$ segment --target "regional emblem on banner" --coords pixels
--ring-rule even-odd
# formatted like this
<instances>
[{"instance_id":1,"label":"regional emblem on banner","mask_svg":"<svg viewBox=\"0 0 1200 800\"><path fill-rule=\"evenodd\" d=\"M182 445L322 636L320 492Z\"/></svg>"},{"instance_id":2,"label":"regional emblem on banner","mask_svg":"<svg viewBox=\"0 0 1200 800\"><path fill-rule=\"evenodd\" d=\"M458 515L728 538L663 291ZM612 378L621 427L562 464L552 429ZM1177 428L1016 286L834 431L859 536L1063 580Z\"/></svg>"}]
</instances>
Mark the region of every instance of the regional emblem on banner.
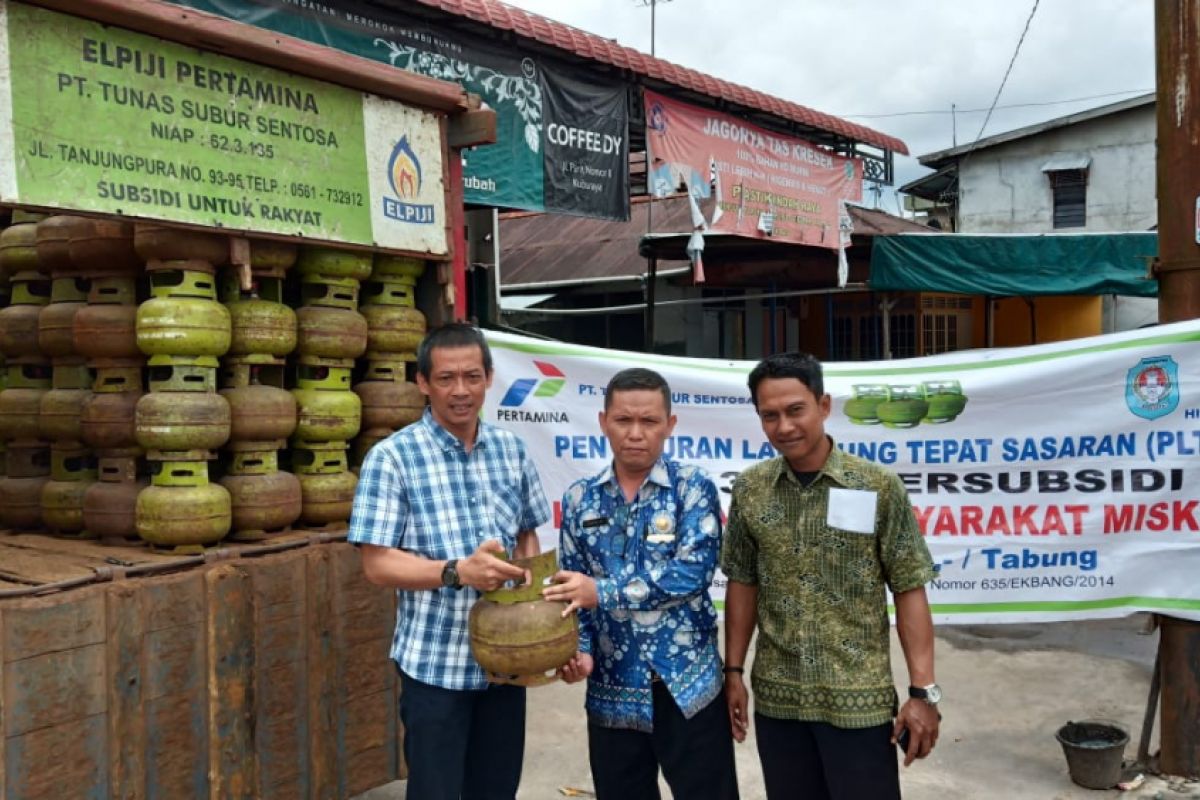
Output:
<instances>
[{"instance_id":1,"label":"regional emblem on banner","mask_svg":"<svg viewBox=\"0 0 1200 800\"><path fill-rule=\"evenodd\" d=\"M1150 420L1157 419L1174 411L1179 403L1178 370L1176 362L1169 355L1142 359L1127 372L1125 397L1129 410L1135 415Z\"/></svg>"}]
</instances>

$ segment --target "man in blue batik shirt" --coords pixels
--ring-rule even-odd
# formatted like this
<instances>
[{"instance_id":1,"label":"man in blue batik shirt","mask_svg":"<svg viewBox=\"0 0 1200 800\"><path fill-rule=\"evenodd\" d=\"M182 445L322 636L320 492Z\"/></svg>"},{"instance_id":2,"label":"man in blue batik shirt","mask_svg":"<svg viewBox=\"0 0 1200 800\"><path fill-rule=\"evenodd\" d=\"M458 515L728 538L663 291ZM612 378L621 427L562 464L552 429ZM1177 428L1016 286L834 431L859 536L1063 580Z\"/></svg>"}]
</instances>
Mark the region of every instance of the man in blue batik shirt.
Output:
<instances>
[{"instance_id":1,"label":"man in blue batik shirt","mask_svg":"<svg viewBox=\"0 0 1200 800\"><path fill-rule=\"evenodd\" d=\"M515 800L524 754L526 696L524 687L490 684L472 654L468 639L468 614L480 593L525 576L525 571L496 556L530 556L539 552L535 529L550 517L537 472L520 439L481 420L480 410L493 376L492 357L480 330L456 322L430 331L417 350L417 386L430 402L422 419L377 444L369 453L360 472L348 539L361 546L364 573L369 582L397 589L397 621L391 653L401 678L400 716L405 728L404 751L409 770L407 796L416 800Z\"/></svg>"},{"instance_id":2,"label":"man in blue batik shirt","mask_svg":"<svg viewBox=\"0 0 1200 800\"><path fill-rule=\"evenodd\" d=\"M612 448L613 462L597 476L574 483L563 498L560 557L563 568L544 592L545 598L570 603L566 612L580 610L580 652L561 672L568 683L588 678L586 702L591 770L598 800L657 800L659 768L676 798L724 800L738 797L731 730L724 697L722 666L717 646L717 618L709 592L721 544L720 508L716 486L702 470L663 458L664 443L677 422L670 412L671 391L660 374L643 368L620 371L608 384L599 423Z\"/></svg>"}]
</instances>

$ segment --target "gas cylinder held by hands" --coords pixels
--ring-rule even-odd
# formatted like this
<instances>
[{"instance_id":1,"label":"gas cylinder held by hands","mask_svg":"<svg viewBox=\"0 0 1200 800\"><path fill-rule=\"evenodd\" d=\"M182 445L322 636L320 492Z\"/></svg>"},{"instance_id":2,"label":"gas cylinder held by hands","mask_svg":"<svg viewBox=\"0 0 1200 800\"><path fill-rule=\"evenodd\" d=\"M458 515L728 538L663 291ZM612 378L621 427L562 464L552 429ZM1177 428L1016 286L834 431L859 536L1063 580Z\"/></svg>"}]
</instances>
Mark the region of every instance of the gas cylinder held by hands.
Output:
<instances>
[{"instance_id":1,"label":"gas cylinder held by hands","mask_svg":"<svg viewBox=\"0 0 1200 800\"><path fill-rule=\"evenodd\" d=\"M544 585L557 571L556 551L552 550L537 556L512 560L513 564L530 571L531 582L514 588L501 588L484 594L471 609L469 620L469 636L475 658L485 671L490 682L534 686L544 685L556 679L553 671L564 665L576 654L578 646L577 615L562 616L565 603L544 600L541 595Z\"/></svg>"}]
</instances>

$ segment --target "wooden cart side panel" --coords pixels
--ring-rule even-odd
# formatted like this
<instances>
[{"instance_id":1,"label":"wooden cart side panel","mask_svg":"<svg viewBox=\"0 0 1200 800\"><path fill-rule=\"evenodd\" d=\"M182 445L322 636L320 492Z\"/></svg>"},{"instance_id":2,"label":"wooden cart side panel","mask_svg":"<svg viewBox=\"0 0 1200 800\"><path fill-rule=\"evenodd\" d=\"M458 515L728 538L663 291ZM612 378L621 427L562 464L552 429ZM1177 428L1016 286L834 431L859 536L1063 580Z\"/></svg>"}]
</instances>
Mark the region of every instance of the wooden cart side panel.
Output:
<instances>
[{"instance_id":1,"label":"wooden cart side panel","mask_svg":"<svg viewBox=\"0 0 1200 800\"><path fill-rule=\"evenodd\" d=\"M146 800L146 720L143 712L145 677L145 618L140 585L122 581L107 587L107 601L108 727L107 732L110 757L110 796L116 800Z\"/></svg>"},{"instance_id":2,"label":"wooden cart side panel","mask_svg":"<svg viewBox=\"0 0 1200 800\"><path fill-rule=\"evenodd\" d=\"M309 724L306 633L307 553L298 552L256 562L252 575L255 620L254 715L254 747L257 763L257 798L289 800L309 797Z\"/></svg>"},{"instance_id":3,"label":"wooden cart side panel","mask_svg":"<svg viewBox=\"0 0 1200 800\"><path fill-rule=\"evenodd\" d=\"M146 623L144 688L146 737L146 792L148 800L166 800L170 798L203 798L209 796L209 782L206 665L208 654L205 632L206 591L203 571L194 571L136 582L141 591Z\"/></svg>"},{"instance_id":4,"label":"wooden cart side panel","mask_svg":"<svg viewBox=\"0 0 1200 800\"><path fill-rule=\"evenodd\" d=\"M0 800L58 800L63 797L144 800L239 797L338 800L397 779L401 770L396 676L388 656L396 608L394 593L366 583L356 548L341 542L158 576L123 580L31 599L0 601Z\"/></svg>"},{"instance_id":5,"label":"wooden cart side panel","mask_svg":"<svg viewBox=\"0 0 1200 800\"><path fill-rule=\"evenodd\" d=\"M309 735L310 751L310 797L314 800L337 800L346 795L339 789L338 772L340 764L336 723L336 683L334 624L336 613L333 601L332 566L334 547L309 548L306 562L307 586L305 616L307 630Z\"/></svg>"}]
</instances>

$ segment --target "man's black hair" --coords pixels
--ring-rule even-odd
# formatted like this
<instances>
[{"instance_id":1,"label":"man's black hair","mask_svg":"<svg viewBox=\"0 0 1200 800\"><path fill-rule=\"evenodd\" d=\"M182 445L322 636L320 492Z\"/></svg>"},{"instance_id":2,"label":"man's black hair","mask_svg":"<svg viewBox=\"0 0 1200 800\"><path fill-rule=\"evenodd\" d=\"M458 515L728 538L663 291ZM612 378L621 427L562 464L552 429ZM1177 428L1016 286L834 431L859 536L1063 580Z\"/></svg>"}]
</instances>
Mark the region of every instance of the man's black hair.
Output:
<instances>
[{"instance_id":1,"label":"man's black hair","mask_svg":"<svg viewBox=\"0 0 1200 800\"><path fill-rule=\"evenodd\" d=\"M432 350L439 349L478 346L481 352L485 373L489 375L493 372L493 362L491 352L481 331L476 327L466 323L455 322L443 325L430 331L421 342L417 351L417 371L427 380L431 378L432 364Z\"/></svg>"},{"instance_id":2,"label":"man's black hair","mask_svg":"<svg viewBox=\"0 0 1200 800\"><path fill-rule=\"evenodd\" d=\"M758 406L757 390L760 383L766 378L777 379L795 378L807 387L818 400L824 395L823 370L820 361L810 354L798 352L789 352L769 356L758 363L749 374L748 384L754 405Z\"/></svg>"},{"instance_id":3,"label":"man's black hair","mask_svg":"<svg viewBox=\"0 0 1200 800\"><path fill-rule=\"evenodd\" d=\"M643 368L629 368L616 373L610 380L606 388L604 403L605 412L609 409L612 403L614 392L640 390L659 391L663 396L666 412L669 416L671 411L671 392L668 384L661 374L655 371Z\"/></svg>"}]
</instances>

